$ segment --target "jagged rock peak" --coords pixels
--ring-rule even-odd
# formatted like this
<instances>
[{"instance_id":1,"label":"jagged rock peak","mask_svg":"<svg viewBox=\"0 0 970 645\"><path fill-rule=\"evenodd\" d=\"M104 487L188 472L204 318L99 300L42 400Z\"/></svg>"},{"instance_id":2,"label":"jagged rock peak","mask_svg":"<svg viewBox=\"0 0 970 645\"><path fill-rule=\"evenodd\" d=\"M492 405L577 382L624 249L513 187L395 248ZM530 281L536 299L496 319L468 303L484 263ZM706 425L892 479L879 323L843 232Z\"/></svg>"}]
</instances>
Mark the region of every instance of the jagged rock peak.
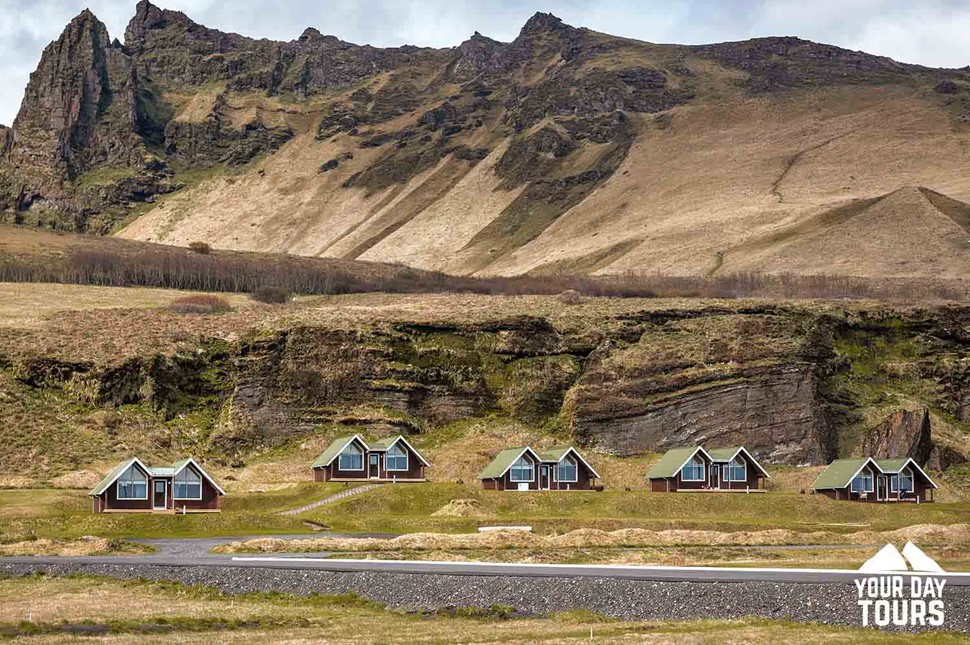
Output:
<instances>
[{"instance_id":1,"label":"jagged rock peak","mask_svg":"<svg viewBox=\"0 0 970 645\"><path fill-rule=\"evenodd\" d=\"M140 0L136 6L135 16L131 20L126 28L125 37L126 44L130 44L144 39L147 33L152 30L162 29L170 24L178 22L189 24L194 24L185 13L158 8L147 0Z\"/></svg>"},{"instance_id":2,"label":"jagged rock peak","mask_svg":"<svg viewBox=\"0 0 970 645\"><path fill-rule=\"evenodd\" d=\"M560 18L550 13L537 12L527 21L520 32L520 36L536 34L547 32L564 30L570 28Z\"/></svg>"},{"instance_id":3,"label":"jagged rock peak","mask_svg":"<svg viewBox=\"0 0 970 645\"><path fill-rule=\"evenodd\" d=\"M299 38L299 42L305 42L315 40L320 40L324 38L323 34L317 29L312 27L307 27Z\"/></svg>"}]
</instances>

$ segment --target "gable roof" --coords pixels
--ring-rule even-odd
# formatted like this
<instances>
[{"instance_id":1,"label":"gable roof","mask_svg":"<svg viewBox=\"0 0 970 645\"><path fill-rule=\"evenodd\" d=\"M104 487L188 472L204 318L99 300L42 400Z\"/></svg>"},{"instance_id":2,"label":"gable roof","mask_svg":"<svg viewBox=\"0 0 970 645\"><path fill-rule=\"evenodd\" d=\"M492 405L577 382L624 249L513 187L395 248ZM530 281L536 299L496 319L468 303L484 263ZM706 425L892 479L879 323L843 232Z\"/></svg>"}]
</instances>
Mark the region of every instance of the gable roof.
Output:
<instances>
[{"instance_id":1,"label":"gable roof","mask_svg":"<svg viewBox=\"0 0 970 645\"><path fill-rule=\"evenodd\" d=\"M661 479L673 477L699 452L711 460L711 455L700 446L669 450L656 462L647 475L647 479Z\"/></svg>"},{"instance_id":2,"label":"gable roof","mask_svg":"<svg viewBox=\"0 0 970 645\"><path fill-rule=\"evenodd\" d=\"M841 459L833 461L816 479L813 485L813 490L839 489L847 487L861 470L867 465L873 465L877 471L882 472L877 462L870 457L859 459Z\"/></svg>"},{"instance_id":3,"label":"gable roof","mask_svg":"<svg viewBox=\"0 0 970 645\"><path fill-rule=\"evenodd\" d=\"M213 478L191 457L179 461L167 466L149 467L136 457L132 457L116 466L89 492L88 496L98 496L102 494L130 467L135 463L148 477L173 477L190 464L215 487L219 494L226 496L225 492Z\"/></svg>"},{"instance_id":4,"label":"gable roof","mask_svg":"<svg viewBox=\"0 0 970 645\"><path fill-rule=\"evenodd\" d=\"M364 448L369 450L369 447L359 435L355 435L340 437L334 440L313 463L311 468L318 468L328 466L349 444L355 440L362 444Z\"/></svg>"},{"instance_id":5,"label":"gable roof","mask_svg":"<svg viewBox=\"0 0 970 645\"><path fill-rule=\"evenodd\" d=\"M532 449L528 446L503 449L483 470L479 475L479 479L493 479L502 477L520 457L526 453L530 453L537 462L541 462L542 458Z\"/></svg>"},{"instance_id":6,"label":"gable roof","mask_svg":"<svg viewBox=\"0 0 970 645\"><path fill-rule=\"evenodd\" d=\"M595 478L601 478L600 476L587 460L572 446L553 448L545 451L540 454L541 461L546 462L551 462L560 463L570 452L585 465Z\"/></svg>"},{"instance_id":7,"label":"gable roof","mask_svg":"<svg viewBox=\"0 0 970 645\"><path fill-rule=\"evenodd\" d=\"M934 489L939 487L922 468L917 463L912 457L904 459L884 460L876 460L877 466L885 473L898 473L908 466L910 466L919 472Z\"/></svg>"},{"instance_id":8,"label":"gable roof","mask_svg":"<svg viewBox=\"0 0 970 645\"><path fill-rule=\"evenodd\" d=\"M219 485L191 456L186 459L181 460L172 464L171 468L172 472L170 476L174 477L191 464L202 476L206 478L221 495L226 496L226 492Z\"/></svg>"},{"instance_id":9,"label":"gable roof","mask_svg":"<svg viewBox=\"0 0 970 645\"><path fill-rule=\"evenodd\" d=\"M430 467L430 464L413 445L409 443L403 435L399 435L386 438L371 442L369 449L373 451L387 451L398 442L404 443L407 447L425 466Z\"/></svg>"},{"instance_id":10,"label":"gable roof","mask_svg":"<svg viewBox=\"0 0 970 645\"><path fill-rule=\"evenodd\" d=\"M910 466L916 469L935 490L938 486L920 466L912 458L876 460L870 457L858 459L843 459L833 461L819 476L813 485L814 490L834 489L847 487L855 477L867 464L871 464L879 472L885 474L897 474L906 467Z\"/></svg>"},{"instance_id":11,"label":"gable roof","mask_svg":"<svg viewBox=\"0 0 970 645\"><path fill-rule=\"evenodd\" d=\"M153 471L136 457L131 457L113 468L88 494L90 496L98 496L102 494L133 464L137 464L146 475L151 475Z\"/></svg>"},{"instance_id":12,"label":"gable roof","mask_svg":"<svg viewBox=\"0 0 970 645\"><path fill-rule=\"evenodd\" d=\"M714 449L706 451L714 462L729 462L736 458L739 454L743 453L750 462L767 478L771 477L767 471L744 446Z\"/></svg>"}]
</instances>

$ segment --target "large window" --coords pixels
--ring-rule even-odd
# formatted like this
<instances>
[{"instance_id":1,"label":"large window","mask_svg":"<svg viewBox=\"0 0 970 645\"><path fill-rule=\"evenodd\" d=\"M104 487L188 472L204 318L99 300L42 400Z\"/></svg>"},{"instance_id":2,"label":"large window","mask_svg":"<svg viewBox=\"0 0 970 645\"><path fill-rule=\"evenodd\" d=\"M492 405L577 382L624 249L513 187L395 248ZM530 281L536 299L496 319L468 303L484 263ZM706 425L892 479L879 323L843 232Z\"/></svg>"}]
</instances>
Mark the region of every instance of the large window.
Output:
<instances>
[{"instance_id":1,"label":"large window","mask_svg":"<svg viewBox=\"0 0 970 645\"><path fill-rule=\"evenodd\" d=\"M746 465L746 461L738 456L727 465L727 481L736 482L742 482L747 480Z\"/></svg>"},{"instance_id":2,"label":"large window","mask_svg":"<svg viewBox=\"0 0 970 645\"><path fill-rule=\"evenodd\" d=\"M202 483L201 476L190 467L186 467L176 475L174 483L174 499L200 500L202 497Z\"/></svg>"},{"instance_id":3,"label":"large window","mask_svg":"<svg viewBox=\"0 0 970 645\"><path fill-rule=\"evenodd\" d=\"M534 479L534 464L523 455L510 467L510 482L532 482Z\"/></svg>"},{"instance_id":4,"label":"large window","mask_svg":"<svg viewBox=\"0 0 970 645\"><path fill-rule=\"evenodd\" d=\"M704 481L705 477L705 466L703 458L699 456L695 456L683 467L681 477L682 481Z\"/></svg>"},{"instance_id":5,"label":"large window","mask_svg":"<svg viewBox=\"0 0 970 645\"><path fill-rule=\"evenodd\" d=\"M133 464L117 479L117 498L120 500L146 500L148 497L148 478L137 466Z\"/></svg>"},{"instance_id":6,"label":"large window","mask_svg":"<svg viewBox=\"0 0 970 645\"><path fill-rule=\"evenodd\" d=\"M404 471L408 470L408 456L407 451L402 448L398 442L392 446L387 452L386 457L386 469L389 471Z\"/></svg>"},{"instance_id":7,"label":"large window","mask_svg":"<svg viewBox=\"0 0 970 645\"><path fill-rule=\"evenodd\" d=\"M558 465L558 482L576 482L578 478L577 475L577 461L571 456L566 456Z\"/></svg>"},{"instance_id":8,"label":"large window","mask_svg":"<svg viewBox=\"0 0 970 645\"><path fill-rule=\"evenodd\" d=\"M851 487L851 492L873 492L873 473L869 470L863 470L852 480Z\"/></svg>"},{"instance_id":9,"label":"large window","mask_svg":"<svg viewBox=\"0 0 970 645\"><path fill-rule=\"evenodd\" d=\"M899 491L905 493L913 491L913 475L912 471L907 469L900 472L899 475Z\"/></svg>"},{"instance_id":10,"label":"large window","mask_svg":"<svg viewBox=\"0 0 970 645\"><path fill-rule=\"evenodd\" d=\"M363 452L356 444L352 443L347 446L339 456L339 469L344 471L357 470L363 470Z\"/></svg>"}]
</instances>

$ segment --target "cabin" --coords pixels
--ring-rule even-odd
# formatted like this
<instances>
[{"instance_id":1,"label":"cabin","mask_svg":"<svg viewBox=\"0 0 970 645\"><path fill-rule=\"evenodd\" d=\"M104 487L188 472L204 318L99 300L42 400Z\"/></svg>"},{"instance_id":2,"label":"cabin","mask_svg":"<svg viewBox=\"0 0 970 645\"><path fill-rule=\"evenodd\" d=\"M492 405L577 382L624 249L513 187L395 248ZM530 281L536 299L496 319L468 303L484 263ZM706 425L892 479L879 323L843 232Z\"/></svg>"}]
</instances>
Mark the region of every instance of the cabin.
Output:
<instances>
[{"instance_id":1,"label":"cabin","mask_svg":"<svg viewBox=\"0 0 970 645\"><path fill-rule=\"evenodd\" d=\"M425 469L431 466L420 453L401 435L367 443L359 434L337 438L327 448L312 464L313 481L318 482L352 482L357 481L405 483L426 481Z\"/></svg>"},{"instance_id":2,"label":"cabin","mask_svg":"<svg viewBox=\"0 0 970 645\"><path fill-rule=\"evenodd\" d=\"M191 457L166 466L148 466L135 456L114 467L88 494L92 499L92 510L96 513L194 513L219 512L220 500L226 493L213 478Z\"/></svg>"},{"instance_id":3,"label":"cabin","mask_svg":"<svg viewBox=\"0 0 970 645\"><path fill-rule=\"evenodd\" d=\"M647 474L652 492L763 492L762 483L771 476L745 447L733 447L707 450L699 446L671 450L665 453Z\"/></svg>"},{"instance_id":4,"label":"cabin","mask_svg":"<svg viewBox=\"0 0 970 645\"><path fill-rule=\"evenodd\" d=\"M909 502L916 503L933 501L933 491L938 487L925 471L911 458L904 459L878 460L869 457L858 459L844 459L833 461L819 476L813 484L813 491L817 494L822 494L836 500L869 502Z\"/></svg>"},{"instance_id":5,"label":"cabin","mask_svg":"<svg viewBox=\"0 0 970 645\"><path fill-rule=\"evenodd\" d=\"M540 453L528 446L505 449L500 452L478 476L486 490L515 490L519 491L538 490L566 491L571 490L590 490L596 488L595 482L600 476L584 457L573 447L554 448Z\"/></svg>"}]
</instances>

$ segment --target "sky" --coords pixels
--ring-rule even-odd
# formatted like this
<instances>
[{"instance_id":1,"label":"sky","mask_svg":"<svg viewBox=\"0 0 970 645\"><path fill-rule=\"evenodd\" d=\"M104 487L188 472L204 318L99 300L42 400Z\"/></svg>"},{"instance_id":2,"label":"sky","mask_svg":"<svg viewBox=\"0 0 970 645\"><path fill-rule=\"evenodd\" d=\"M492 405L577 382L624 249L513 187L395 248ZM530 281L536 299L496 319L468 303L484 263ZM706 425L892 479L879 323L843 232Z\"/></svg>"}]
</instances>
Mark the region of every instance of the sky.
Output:
<instances>
[{"instance_id":1,"label":"sky","mask_svg":"<svg viewBox=\"0 0 970 645\"><path fill-rule=\"evenodd\" d=\"M740 40L754 37L790 35L934 67L962 67L970 64L970 0L458 0L157 0L156 5L185 12L193 20L213 28L277 40L295 40L309 25L350 42L387 46L407 44L438 47L456 46L475 31L504 42L513 39L522 25L536 11L552 12L571 25L653 42L695 44ZM84 8L90 8L107 26L112 37L123 39L125 25L134 13L135 0L0 0L0 103L0 123L10 125L19 109L23 90L46 45L57 38L68 22Z\"/></svg>"}]
</instances>

